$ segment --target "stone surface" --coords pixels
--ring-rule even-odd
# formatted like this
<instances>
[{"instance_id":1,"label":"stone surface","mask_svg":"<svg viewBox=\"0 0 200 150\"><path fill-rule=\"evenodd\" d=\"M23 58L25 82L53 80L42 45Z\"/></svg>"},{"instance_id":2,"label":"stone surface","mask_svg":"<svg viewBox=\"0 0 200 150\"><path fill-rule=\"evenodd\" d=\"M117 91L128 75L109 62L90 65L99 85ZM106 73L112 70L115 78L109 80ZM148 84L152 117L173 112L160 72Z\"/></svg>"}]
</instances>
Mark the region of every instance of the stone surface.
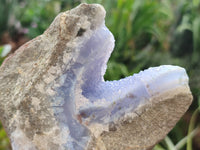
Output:
<instances>
[{"instance_id":1,"label":"stone surface","mask_svg":"<svg viewBox=\"0 0 200 150\"><path fill-rule=\"evenodd\" d=\"M0 118L10 138L13 150L129 150L146 150L151 148L164 137L173 128L176 123L188 108L192 100L192 96L188 84L188 78L184 69L177 66L162 66L148 69L132 76L118 81L104 81L103 76L106 70L106 64L114 47L114 38L104 24L105 12L103 7L97 4L83 4L71 10L59 14L50 26L44 33L21 47L11 56L5 60L0 69Z\"/></svg>"}]
</instances>

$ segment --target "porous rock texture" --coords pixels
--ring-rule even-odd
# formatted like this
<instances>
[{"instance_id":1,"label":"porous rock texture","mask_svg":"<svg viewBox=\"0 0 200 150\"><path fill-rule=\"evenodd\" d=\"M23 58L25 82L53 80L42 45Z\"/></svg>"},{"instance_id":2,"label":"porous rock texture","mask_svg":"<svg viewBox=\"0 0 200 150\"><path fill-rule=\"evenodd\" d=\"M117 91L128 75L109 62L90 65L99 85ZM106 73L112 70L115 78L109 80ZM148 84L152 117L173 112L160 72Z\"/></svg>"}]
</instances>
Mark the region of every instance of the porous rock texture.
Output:
<instances>
[{"instance_id":1,"label":"porous rock texture","mask_svg":"<svg viewBox=\"0 0 200 150\"><path fill-rule=\"evenodd\" d=\"M188 108L192 100L192 96L188 84L188 78L184 69L177 66L161 66L148 69L132 76L118 81L104 81L103 76L106 70L106 64L114 47L114 38L104 24L105 10L101 5L95 4L83 4L73 9L58 15L47 30L41 35L20 47L16 52L5 60L0 69L0 119L10 139L13 150L145 150L150 149L168 133Z\"/></svg>"}]
</instances>

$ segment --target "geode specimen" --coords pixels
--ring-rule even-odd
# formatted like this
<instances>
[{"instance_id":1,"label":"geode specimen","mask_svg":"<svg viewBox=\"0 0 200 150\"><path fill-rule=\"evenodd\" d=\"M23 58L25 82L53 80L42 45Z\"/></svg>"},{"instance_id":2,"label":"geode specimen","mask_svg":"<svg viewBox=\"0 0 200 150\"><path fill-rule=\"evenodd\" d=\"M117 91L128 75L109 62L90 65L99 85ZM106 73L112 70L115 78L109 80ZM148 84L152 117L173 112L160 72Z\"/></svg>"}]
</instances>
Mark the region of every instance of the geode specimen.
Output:
<instances>
[{"instance_id":1,"label":"geode specimen","mask_svg":"<svg viewBox=\"0 0 200 150\"><path fill-rule=\"evenodd\" d=\"M132 76L118 81L104 81L103 76L106 70L106 65L114 46L114 37L106 27L104 22L105 12L104 8L97 4L81 4L81 5L69 11L59 14L47 30L41 35L19 48L13 55L6 59L0 69L0 106L1 120L10 138L13 150L98 150L146 150L151 148L169 132L188 108L192 100L192 96L188 84L188 78L184 69L177 66L162 66L148 69Z\"/></svg>"}]
</instances>

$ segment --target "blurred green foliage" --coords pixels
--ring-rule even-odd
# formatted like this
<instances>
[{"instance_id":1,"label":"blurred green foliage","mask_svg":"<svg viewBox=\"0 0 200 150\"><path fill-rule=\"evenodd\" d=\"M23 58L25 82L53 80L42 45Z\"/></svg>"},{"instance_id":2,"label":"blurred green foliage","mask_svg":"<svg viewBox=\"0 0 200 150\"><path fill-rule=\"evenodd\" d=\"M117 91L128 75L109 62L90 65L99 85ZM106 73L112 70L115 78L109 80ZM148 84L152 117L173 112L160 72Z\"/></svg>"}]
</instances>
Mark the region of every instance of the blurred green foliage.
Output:
<instances>
[{"instance_id":1,"label":"blurred green foliage","mask_svg":"<svg viewBox=\"0 0 200 150\"><path fill-rule=\"evenodd\" d=\"M13 4L14 2L13 1L1 0L0 1L0 35L6 30L8 30L9 24L8 26L9 20L9 18L12 11L12 6L15 4Z\"/></svg>"},{"instance_id":2,"label":"blurred green foliage","mask_svg":"<svg viewBox=\"0 0 200 150\"><path fill-rule=\"evenodd\" d=\"M0 150L10 150L9 139L8 139L5 131L0 124Z\"/></svg>"},{"instance_id":3,"label":"blurred green foliage","mask_svg":"<svg viewBox=\"0 0 200 150\"><path fill-rule=\"evenodd\" d=\"M114 50L108 63L108 69L105 75L105 80L116 80L138 72L151 66L156 66L166 64L177 65L185 67L190 77L190 86L192 90L194 98L194 101L187 114L189 114L190 121L182 119L168 135L165 139L155 146L154 150L194 150L199 149L195 145L192 139L198 133L200 125L198 121L200 104L200 61L199 63L200 55L200 0L175 0L105 0L36 0L32 1L18 0L0 0L0 36L4 31L9 31L11 35L20 32L31 38L43 33L55 17L60 11L64 11L76 6L82 2L93 3L99 3L103 5L107 11L106 20L106 24L113 34L116 41ZM4 150L9 148L5 132L0 127L0 150ZM4 47L0 47L0 55L1 53ZM2 62L4 58L0 58L0 63Z\"/></svg>"},{"instance_id":4,"label":"blurred green foliage","mask_svg":"<svg viewBox=\"0 0 200 150\"><path fill-rule=\"evenodd\" d=\"M0 45L0 56L1 56L3 49L2 45L1 47ZM4 59L5 58L0 57L0 65L1 65Z\"/></svg>"}]
</instances>

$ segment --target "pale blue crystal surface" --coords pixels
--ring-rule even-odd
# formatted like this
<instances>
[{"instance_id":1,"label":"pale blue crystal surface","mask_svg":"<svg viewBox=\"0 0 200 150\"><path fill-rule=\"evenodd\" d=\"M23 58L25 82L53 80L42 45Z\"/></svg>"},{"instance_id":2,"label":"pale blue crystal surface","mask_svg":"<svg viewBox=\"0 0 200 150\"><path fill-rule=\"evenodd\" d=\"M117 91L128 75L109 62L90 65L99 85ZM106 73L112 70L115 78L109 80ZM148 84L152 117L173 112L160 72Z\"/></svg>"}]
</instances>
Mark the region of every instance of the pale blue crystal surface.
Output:
<instances>
[{"instance_id":1,"label":"pale blue crystal surface","mask_svg":"<svg viewBox=\"0 0 200 150\"><path fill-rule=\"evenodd\" d=\"M94 123L106 125L119 119L127 113L132 112L138 107L147 103L154 96L176 87L188 84L188 78L184 68L168 65L150 68L132 76L116 81L104 81L103 77L106 70L106 65L114 46L114 40L113 35L103 24L101 27L94 31L91 36L82 42L81 46L76 48L78 56L70 65L63 75L56 80L63 85L56 89L57 93L55 97L52 100L54 106L55 114L63 127L69 128L71 140L66 145L66 147L77 150L82 150L87 144L91 137L89 128L87 127ZM85 105L83 103L81 107L77 107L75 102L84 103L82 100L83 97L89 101ZM81 121L76 117L81 116ZM102 100L102 104L98 102ZM74 95L78 93L81 95ZM87 126L85 123L87 120Z\"/></svg>"}]
</instances>

